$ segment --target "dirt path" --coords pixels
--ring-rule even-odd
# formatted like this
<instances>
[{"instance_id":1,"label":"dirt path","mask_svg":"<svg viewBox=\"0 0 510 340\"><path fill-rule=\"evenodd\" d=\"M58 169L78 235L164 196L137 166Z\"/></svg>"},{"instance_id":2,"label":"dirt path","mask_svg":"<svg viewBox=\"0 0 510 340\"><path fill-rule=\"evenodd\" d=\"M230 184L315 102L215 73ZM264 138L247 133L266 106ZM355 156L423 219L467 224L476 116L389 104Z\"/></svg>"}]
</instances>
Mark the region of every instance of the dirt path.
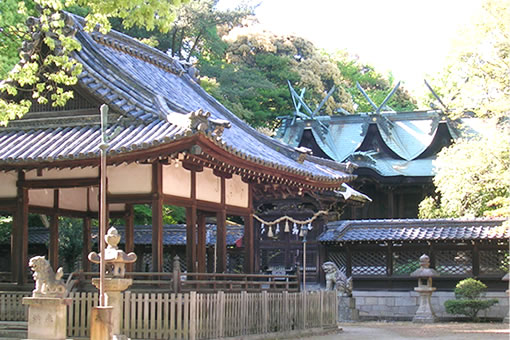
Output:
<instances>
[{"instance_id":1,"label":"dirt path","mask_svg":"<svg viewBox=\"0 0 510 340\"><path fill-rule=\"evenodd\" d=\"M510 334L509 326L501 323L443 323L422 325L409 322L365 322L359 323L342 324L343 331L336 334L332 334L324 336L319 336L303 339L326 340L345 340L349 339L362 340L394 340L415 339L424 340L433 339L456 340L510 340Z\"/></svg>"}]
</instances>

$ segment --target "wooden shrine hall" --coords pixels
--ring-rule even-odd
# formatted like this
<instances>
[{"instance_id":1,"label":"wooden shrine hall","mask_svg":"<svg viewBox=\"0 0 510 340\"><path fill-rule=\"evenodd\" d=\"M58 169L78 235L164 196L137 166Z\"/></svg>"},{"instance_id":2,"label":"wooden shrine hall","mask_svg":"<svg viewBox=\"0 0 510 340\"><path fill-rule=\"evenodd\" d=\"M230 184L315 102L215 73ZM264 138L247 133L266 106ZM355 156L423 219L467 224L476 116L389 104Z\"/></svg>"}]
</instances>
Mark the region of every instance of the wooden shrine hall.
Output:
<instances>
[{"instance_id":1,"label":"wooden shrine hall","mask_svg":"<svg viewBox=\"0 0 510 340\"><path fill-rule=\"evenodd\" d=\"M169 204L186 207L186 259L188 272L206 272L206 217L215 217L217 226L217 273L226 269L226 218L232 215L243 217L244 223L245 272L255 272L253 205L254 197L301 197L317 193L333 192L356 177L345 164L317 158L259 133L235 116L201 88L189 67L159 51L117 32L112 31L105 35L98 32L85 33L83 18L65 13L68 33L80 42L82 49L74 53L74 58L84 66L77 84L73 86L74 96L62 109L34 102L30 112L0 129L0 212L12 215L11 262L12 281L24 285L28 276L28 222L29 212L50 216L49 259L54 268L58 265L58 216L83 218L83 253L91 250L91 220L98 218L100 169L99 146L101 138L99 107L105 103L110 109L107 133L110 137L107 162L107 207L110 218L125 218L125 252L133 251L134 216L133 204L148 204L152 205L152 271L163 271L163 205ZM43 45L46 32L39 32L24 46L22 64L34 53L51 53ZM31 31L37 31L38 21L33 19ZM27 99L22 93L15 100ZM83 269L89 265L85 255Z\"/></svg>"}]
</instances>

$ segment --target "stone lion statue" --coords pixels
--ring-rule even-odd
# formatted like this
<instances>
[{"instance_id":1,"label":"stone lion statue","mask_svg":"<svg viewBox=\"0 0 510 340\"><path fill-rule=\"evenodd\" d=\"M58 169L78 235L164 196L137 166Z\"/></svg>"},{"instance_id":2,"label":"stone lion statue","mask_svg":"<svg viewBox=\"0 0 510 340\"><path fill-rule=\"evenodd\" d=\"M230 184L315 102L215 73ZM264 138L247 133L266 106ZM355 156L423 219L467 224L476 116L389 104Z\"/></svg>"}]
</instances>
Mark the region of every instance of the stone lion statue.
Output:
<instances>
[{"instance_id":1,"label":"stone lion statue","mask_svg":"<svg viewBox=\"0 0 510 340\"><path fill-rule=\"evenodd\" d=\"M352 291L353 287L352 282L352 277L348 278L339 269L335 263L330 261L323 263L322 268L326 275L326 289L331 290L335 289L340 292L345 296L352 296Z\"/></svg>"},{"instance_id":2,"label":"stone lion statue","mask_svg":"<svg viewBox=\"0 0 510 340\"><path fill-rule=\"evenodd\" d=\"M66 287L62 279L63 273L62 266L58 269L56 275L53 271L50 264L44 256L34 256L29 261L29 265L33 273L33 278L35 282L35 288L32 295L34 297L56 297L63 298L66 293Z\"/></svg>"}]
</instances>

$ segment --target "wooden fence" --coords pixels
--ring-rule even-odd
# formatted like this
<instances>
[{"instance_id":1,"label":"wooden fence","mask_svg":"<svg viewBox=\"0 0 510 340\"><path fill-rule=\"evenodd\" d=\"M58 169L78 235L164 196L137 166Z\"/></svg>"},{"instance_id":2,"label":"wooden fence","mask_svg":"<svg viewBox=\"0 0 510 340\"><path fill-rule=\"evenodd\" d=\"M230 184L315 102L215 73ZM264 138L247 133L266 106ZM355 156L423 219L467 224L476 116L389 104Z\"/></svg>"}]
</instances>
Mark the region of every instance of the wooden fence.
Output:
<instances>
[{"instance_id":1,"label":"wooden fence","mask_svg":"<svg viewBox=\"0 0 510 340\"><path fill-rule=\"evenodd\" d=\"M311 328L335 326L337 318L337 299L336 292L317 291L296 293L270 293L266 291L258 293L230 293L218 292L213 294L181 293L141 293L125 292L122 325L123 333L133 339L208 339L228 337L237 337L254 334L276 333ZM88 337L90 313L93 306L97 305L98 293L71 293L69 297L74 299L68 310L67 333L69 337ZM0 293L0 302L12 301L1 305L0 316L3 321L14 315L20 320L27 320L26 307L21 305L21 295L11 292Z\"/></svg>"},{"instance_id":2,"label":"wooden fence","mask_svg":"<svg viewBox=\"0 0 510 340\"><path fill-rule=\"evenodd\" d=\"M33 295L31 292L18 292L10 291L8 292L0 292L0 321L26 321L28 318L28 307L22 304L22 298Z\"/></svg>"}]
</instances>

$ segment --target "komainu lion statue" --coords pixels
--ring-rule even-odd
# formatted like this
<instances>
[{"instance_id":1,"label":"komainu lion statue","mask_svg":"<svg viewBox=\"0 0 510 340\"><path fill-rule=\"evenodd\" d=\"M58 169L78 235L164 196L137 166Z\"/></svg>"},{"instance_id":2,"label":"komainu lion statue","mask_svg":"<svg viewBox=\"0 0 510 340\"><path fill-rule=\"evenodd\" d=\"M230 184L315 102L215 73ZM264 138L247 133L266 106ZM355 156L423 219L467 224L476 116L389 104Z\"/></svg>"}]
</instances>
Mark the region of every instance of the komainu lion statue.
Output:
<instances>
[{"instance_id":1,"label":"komainu lion statue","mask_svg":"<svg viewBox=\"0 0 510 340\"><path fill-rule=\"evenodd\" d=\"M63 273L62 266L58 269L56 275L53 271L50 264L44 256L34 256L29 261L29 265L33 272L33 278L35 282L35 288L32 295L34 297L54 297L63 298L66 294L66 287L62 279Z\"/></svg>"},{"instance_id":2,"label":"komainu lion statue","mask_svg":"<svg viewBox=\"0 0 510 340\"><path fill-rule=\"evenodd\" d=\"M352 291L353 287L352 282L352 277L348 278L339 269L335 263L329 261L322 264L322 268L326 275L326 290L331 290L335 289L341 292L345 296L352 296Z\"/></svg>"}]
</instances>

